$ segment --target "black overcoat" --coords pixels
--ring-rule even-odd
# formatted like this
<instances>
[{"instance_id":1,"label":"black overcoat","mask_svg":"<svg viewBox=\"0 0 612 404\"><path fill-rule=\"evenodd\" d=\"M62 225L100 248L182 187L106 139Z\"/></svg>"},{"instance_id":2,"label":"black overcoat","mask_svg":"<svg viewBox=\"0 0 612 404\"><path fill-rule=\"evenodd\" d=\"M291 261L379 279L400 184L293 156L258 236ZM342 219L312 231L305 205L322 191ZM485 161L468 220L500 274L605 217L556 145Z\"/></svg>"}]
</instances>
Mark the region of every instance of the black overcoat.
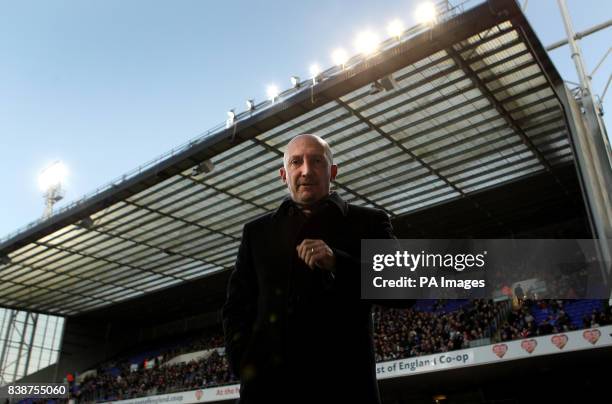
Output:
<instances>
[{"instance_id":1,"label":"black overcoat","mask_svg":"<svg viewBox=\"0 0 612 404\"><path fill-rule=\"evenodd\" d=\"M241 379L241 404L263 403L344 402L352 397L365 404L380 402L375 372L375 361L372 334L371 303L360 300L360 239L393 238L389 217L380 210L348 204L333 192L307 218L290 199L286 199L276 211L253 220L244 226L238 257L228 285L227 299L223 309L223 323L226 341L226 350L232 371ZM312 270L298 258L296 246L306 239L323 239L336 255L336 271L332 272L318 268Z\"/></svg>"}]
</instances>

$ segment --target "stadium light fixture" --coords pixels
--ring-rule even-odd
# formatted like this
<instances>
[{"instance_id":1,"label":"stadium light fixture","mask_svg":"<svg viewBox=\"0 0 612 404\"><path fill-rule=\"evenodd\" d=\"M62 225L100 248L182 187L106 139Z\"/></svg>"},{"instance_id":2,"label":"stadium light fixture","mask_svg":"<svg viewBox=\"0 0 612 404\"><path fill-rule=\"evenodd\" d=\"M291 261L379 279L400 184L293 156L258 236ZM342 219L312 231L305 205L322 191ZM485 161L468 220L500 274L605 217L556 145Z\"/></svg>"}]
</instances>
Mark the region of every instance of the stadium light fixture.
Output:
<instances>
[{"instance_id":1,"label":"stadium light fixture","mask_svg":"<svg viewBox=\"0 0 612 404\"><path fill-rule=\"evenodd\" d=\"M312 79L313 84L316 84L317 78L320 75L321 71L321 70L318 64L315 63L310 66L309 71L310 75Z\"/></svg>"},{"instance_id":2,"label":"stadium light fixture","mask_svg":"<svg viewBox=\"0 0 612 404\"><path fill-rule=\"evenodd\" d=\"M434 25L438 17L436 7L433 3L428 1L423 3L419 4L415 10L415 14L414 15L417 23L425 25Z\"/></svg>"},{"instance_id":3,"label":"stadium light fixture","mask_svg":"<svg viewBox=\"0 0 612 404\"><path fill-rule=\"evenodd\" d=\"M43 218L47 218L51 216L53 212L53 205L64 198L64 191L62 187L64 184L68 174L68 168L60 161L56 161L43 170L39 176L38 181L40 189L43 191L43 196L45 200L45 209L43 214Z\"/></svg>"},{"instance_id":4,"label":"stadium light fixture","mask_svg":"<svg viewBox=\"0 0 612 404\"><path fill-rule=\"evenodd\" d=\"M377 51L380 41L378 35L374 32L370 30L365 30L357 35L356 39L354 43L355 49L360 53L367 56L372 54Z\"/></svg>"},{"instance_id":5,"label":"stadium light fixture","mask_svg":"<svg viewBox=\"0 0 612 404\"><path fill-rule=\"evenodd\" d=\"M232 109L226 112L228 117L226 121L226 128L228 128L232 126L235 122L235 113L234 109Z\"/></svg>"},{"instance_id":6,"label":"stadium light fixture","mask_svg":"<svg viewBox=\"0 0 612 404\"><path fill-rule=\"evenodd\" d=\"M382 86L378 81L374 81L371 85L369 91L369 95L374 95L379 93L385 89Z\"/></svg>"},{"instance_id":7,"label":"stadium light fixture","mask_svg":"<svg viewBox=\"0 0 612 404\"><path fill-rule=\"evenodd\" d=\"M62 183L64 183L68 173L67 167L60 161L56 161L42 171L38 179L39 186L42 192L46 192L50 189L54 187L61 187Z\"/></svg>"},{"instance_id":8,"label":"stadium light fixture","mask_svg":"<svg viewBox=\"0 0 612 404\"><path fill-rule=\"evenodd\" d=\"M253 99L247 99L246 101L246 105L247 111L253 111L255 108L255 104Z\"/></svg>"},{"instance_id":9,"label":"stadium light fixture","mask_svg":"<svg viewBox=\"0 0 612 404\"><path fill-rule=\"evenodd\" d=\"M402 37L401 36L405 30L404 23L399 19L393 19L387 26L387 32L389 36L397 38L398 40Z\"/></svg>"},{"instance_id":10,"label":"stadium light fixture","mask_svg":"<svg viewBox=\"0 0 612 404\"><path fill-rule=\"evenodd\" d=\"M292 89L293 88L298 88L300 85L300 78L297 76L291 76Z\"/></svg>"},{"instance_id":11,"label":"stadium light fixture","mask_svg":"<svg viewBox=\"0 0 612 404\"><path fill-rule=\"evenodd\" d=\"M397 88L398 86L396 81L392 75L388 75L381 78L380 81L381 86L383 87L385 91L391 91Z\"/></svg>"},{"instance_id":12,"label":"stadium light fixture","mask_svg":"<svg viewBox=\"0 0 612 404\"><path fill-rule=\"evenodd\" d=\"M269 85L267 88L267 95L269 99L273 102L274 102L277 97L278 97L279 93L278 87L275 85Z\"/></svg>"},{"instance_id":13,"label":"stadium light fixture","mask_svg":"<svg viewBox=\"0 0 612 404\"><path fill-rule=\"evenodd\" d=\"M346 63L348 60L348 56L347 52L343 49L342 48L338 48L332 52L332 60L334 64L340 66L344 68Z\"/></svg>"},{"instance_id":14,"label":"stadium light fixture","mask_svg":"<svg viewBox=\"0 0 612 404\"><path fill-rule=\"evenodd\" d=\"M192 176L196 176L202 174L206 174L211 172L215 169L214 164L210 159L207 159L194 167L191 174Z\"/></svg>"},{"instance_id":15,"label":"stadium light fixture","mask_svg":"<svg viewBox=\"0 0 612 404\"><path fill-rule=\"evenodd\" d=\"M94 223L93 219L89 216L88 216L84 218L77 224L77 225L85 229L89 230L93 228L94 224Z\"/></svg>"},{"instance_id":16,"label":"stadium light fixture","mask_svg":"<svg viewBox=\"0 0 612 404\"><path fill-rule=\"evenodd\" d=\"M383 91L391 91L397 88L397 84L395 80L391 75L387 75L389 76L385 76L378 80L375 80L371 85L369 90L369 94L372 95L379 93Z\"/></svg>"}]
</instances>

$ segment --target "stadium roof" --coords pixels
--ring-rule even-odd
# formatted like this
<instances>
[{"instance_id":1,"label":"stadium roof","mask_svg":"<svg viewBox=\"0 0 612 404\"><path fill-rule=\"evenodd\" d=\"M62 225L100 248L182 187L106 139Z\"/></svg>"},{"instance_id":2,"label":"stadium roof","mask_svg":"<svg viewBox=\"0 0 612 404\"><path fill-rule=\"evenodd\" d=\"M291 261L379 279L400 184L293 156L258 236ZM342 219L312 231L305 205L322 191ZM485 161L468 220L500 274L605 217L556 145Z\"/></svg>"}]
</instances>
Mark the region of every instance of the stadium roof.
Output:
<instances>
[{"instance_id":1,"label":"stadium roof","mask_svg":"<svg viewBox=\"0 0 612 404\"><path fill-rule=\"evenodd\" d=\"M236 121L220 127L117 182L6 238L0 244L0 306L69 316L99 308L232 268L244 222L274 209L287 192L277 176L283 152L290 138L299 133L316 133L329 141L341 170L334 186L348 202L381 208L395 218L451 200L470 201L487 216L491 214L470 198L475 193L543 172L552 174L573 160L559 88L562 81L515 1L491 0L465 12L450 11L442 21L430 29L422 26L406 31L402 38L386 40L375 55L352 57L345 66L328 69L314 83L311 79L281 93L274 102L268 101L236 116Z\"/></svg>"}]
</instances>

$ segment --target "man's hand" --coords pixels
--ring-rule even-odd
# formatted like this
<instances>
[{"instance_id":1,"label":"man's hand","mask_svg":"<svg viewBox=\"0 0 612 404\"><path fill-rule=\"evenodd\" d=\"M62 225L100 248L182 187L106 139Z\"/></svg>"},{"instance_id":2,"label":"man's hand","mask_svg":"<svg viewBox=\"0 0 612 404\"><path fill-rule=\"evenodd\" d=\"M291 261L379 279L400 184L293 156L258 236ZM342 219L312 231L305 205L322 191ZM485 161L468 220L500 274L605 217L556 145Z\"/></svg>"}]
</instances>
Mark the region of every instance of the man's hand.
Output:
<instances>
[{"instance_id":1,"label":"man's hand","mask_svg":"<svg viewBox=\"0 0 612 404\"><path fill-rule=\"evenodd\" d=\"M296 248L299 257L312 269L318 267L330 271L335 271L336 258L331 248L322 240L308 239L304 239Z\"/></svg>"}]
</instances>

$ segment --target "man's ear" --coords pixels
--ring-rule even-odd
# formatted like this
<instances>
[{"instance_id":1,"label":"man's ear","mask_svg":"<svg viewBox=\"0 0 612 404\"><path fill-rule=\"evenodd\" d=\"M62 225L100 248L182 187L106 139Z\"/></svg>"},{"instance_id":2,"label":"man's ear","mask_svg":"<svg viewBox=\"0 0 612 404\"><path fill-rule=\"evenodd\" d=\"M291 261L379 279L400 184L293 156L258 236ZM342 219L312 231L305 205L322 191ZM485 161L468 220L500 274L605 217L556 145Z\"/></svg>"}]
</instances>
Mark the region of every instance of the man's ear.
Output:
<instances>
[{"instance_id":1,"label":"man's ear","mask_svg":"<svg viewBox=\"0 0 612 404\"><path fill-rule=\"evenodd\" d=\"M335 179L337 175L338 170L338 166L336 164L332 164L330 168L330 179L331 181L335 180Z\"/></svg>"},{"instance_id":2,"label":"man's ear","mask_svg":"<svg viewBox=\"0 0 612 404\"><path fill-rule=\"evenodd\" d=\"M281 167L279 171L280 177L283 183L285 184L287 183L286 174L286 169L285 171L284 167Z\"/></svg>"}]
</instances>

